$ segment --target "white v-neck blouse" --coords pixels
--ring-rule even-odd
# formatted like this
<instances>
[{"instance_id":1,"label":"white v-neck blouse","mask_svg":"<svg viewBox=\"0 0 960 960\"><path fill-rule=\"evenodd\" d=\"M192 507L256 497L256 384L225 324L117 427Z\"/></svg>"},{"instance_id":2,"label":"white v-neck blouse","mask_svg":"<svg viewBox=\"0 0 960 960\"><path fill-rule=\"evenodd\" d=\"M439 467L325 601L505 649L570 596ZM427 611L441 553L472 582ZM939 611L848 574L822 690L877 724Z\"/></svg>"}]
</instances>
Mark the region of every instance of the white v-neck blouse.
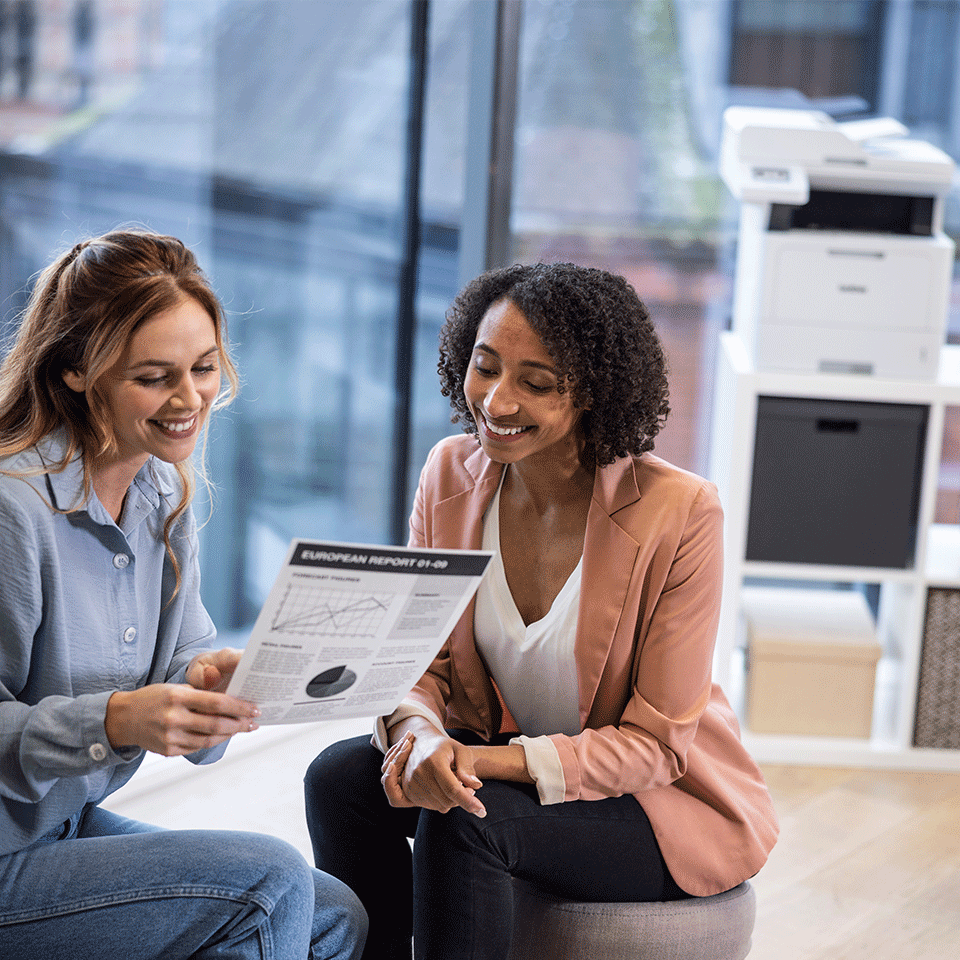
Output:
<instances>
[{"instance_id":1,"label":"white v-neck blouse","mask_svg":"<svg viewBox=\"0 0 960 960\"><path fill-rule=\"evenodd\" d=\"M582 557L541 621L525 625L510 591L500 553L499 518L500 487L484 515L482 546L495 554L478 591L474 617L474 633L476 646L522 734L509 742L523 746L528 771L535 781L541 803L548 804L561 802L565 794L565 779L558 752L549 735L560 733L572 736L580 733L578 679L575 658L575 642L581 586Z\"/></svg>"},{"instance_id":2,"label":"white v-neck blouse","mask_svg":"<svg viewBox=\"0 0 960 960\"><path fill-rule=\"evenodd\" d=\"M490 566L478 590L475 608L474 631L476 645L522 734L531 737L560 733L571 736L580 734L577 674L574 651L581 583L582 558L578 563L543 618L528 625L524 623L509 588L500 552L499 517L500 490L498 489L484 517L482 548L495 552Z\"/></svg>"}]
</instances>

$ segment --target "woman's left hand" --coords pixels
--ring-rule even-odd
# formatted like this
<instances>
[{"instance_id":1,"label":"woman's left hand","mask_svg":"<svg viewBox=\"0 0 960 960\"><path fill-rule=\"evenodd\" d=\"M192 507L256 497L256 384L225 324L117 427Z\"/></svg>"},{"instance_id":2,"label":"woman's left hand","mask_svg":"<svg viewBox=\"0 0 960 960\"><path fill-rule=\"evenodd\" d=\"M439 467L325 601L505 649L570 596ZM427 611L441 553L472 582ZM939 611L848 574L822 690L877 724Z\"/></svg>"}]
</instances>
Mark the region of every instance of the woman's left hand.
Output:
<instances>
[{"instance_id":1,"label":"woman's left hand","mask_svg":"<svg viewBox=\"0 0 960 960\"><path fill-rule=\"evenodd\" d=\"M232 648L223 648L199 655L191 661L186 671L186 682L196 689L224 693L242 656L242 651Z\"/></svg>"},{"instance_id":2,"label":"woman's left hand","mask_svg":"<svg viewBox=\"0 0 960 960\"><path fill-rule=\"evenodd\" d=\"M386 752L381 769L382 773L381 783L390 805L394 807L411 807L416 805L406 798L402 786L402 779L407 760L410 755L415 738L412 733L407 733Z\"/></svg>"}]
</instances>

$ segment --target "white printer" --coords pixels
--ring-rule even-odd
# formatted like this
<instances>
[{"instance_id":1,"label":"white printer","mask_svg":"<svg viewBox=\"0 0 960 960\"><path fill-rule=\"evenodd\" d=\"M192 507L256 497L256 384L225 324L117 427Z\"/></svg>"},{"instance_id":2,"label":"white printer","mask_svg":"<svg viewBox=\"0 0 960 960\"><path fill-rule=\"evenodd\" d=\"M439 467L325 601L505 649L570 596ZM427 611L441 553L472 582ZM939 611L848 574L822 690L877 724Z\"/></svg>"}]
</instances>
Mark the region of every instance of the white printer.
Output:
<instances>
[{"instance_id":1,"label":"white printer","mask_svg":"<svg viewBox=\"0 0 960 960\"><path fill-rule=\"evenodd\" d=\"M890 118L838 122L820 111L739 107L725 110L720 162L720 174L735 197L742 201L734 296L733 329L742 338L757 370L854 373L924 381L936 377L947 319L955 244L942 231L944 197L950 191L955 165L949 156L929 143L907 138L908 129Z\"/></svg>"}]
</instances>

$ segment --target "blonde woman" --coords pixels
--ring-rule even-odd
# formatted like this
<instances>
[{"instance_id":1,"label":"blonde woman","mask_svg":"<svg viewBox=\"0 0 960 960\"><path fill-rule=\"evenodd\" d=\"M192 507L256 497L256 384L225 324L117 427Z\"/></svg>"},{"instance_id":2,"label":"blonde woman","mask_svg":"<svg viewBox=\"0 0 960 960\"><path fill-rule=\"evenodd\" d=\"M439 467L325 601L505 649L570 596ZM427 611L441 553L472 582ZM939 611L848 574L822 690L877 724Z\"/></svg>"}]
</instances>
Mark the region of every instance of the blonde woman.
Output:
<instances>
[{"instance_id":1,"label":"blonde woman","mask_svg":"<svg viewBox=\"0 0 960 960\"><path fill-rule=\"evenodd\" d=\"M175 238L137 231L117 231L73 246L40 275L0 375L0 749L0 956L44 960L50 957L147 958L350 958L360 955L367 918L348 887L308 865L298 852L277 838L224 831L164 831L117 816L98 805L134 774L146 751L204 762L218 759L230 737L257 728L256 707L222 693L240 656L235 649L215 649L215 629L200 600L191 458L212 410L236 393L237 376L228 355L223 310L191 252Z\"/></svg>"}]
</instances>

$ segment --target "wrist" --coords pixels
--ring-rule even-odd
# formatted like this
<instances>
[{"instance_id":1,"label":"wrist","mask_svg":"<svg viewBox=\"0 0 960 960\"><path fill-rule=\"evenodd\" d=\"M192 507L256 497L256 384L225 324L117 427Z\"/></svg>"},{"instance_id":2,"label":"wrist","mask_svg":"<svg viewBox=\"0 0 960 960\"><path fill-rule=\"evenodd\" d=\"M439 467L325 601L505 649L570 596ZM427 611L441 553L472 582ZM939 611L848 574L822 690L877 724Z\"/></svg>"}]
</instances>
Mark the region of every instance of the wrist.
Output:
<instances>
[{"instance_id":1,"label":"wrist","mask_svg":"<svg viewBox=\"0 0 960 960\"><path fill-rule=\"evenodd\" d=\"M527 767L525 751L521 745L487 746L474 747L474 770L477 777L481 780L494 779L514 782L533 783L533 779Z\"/></svg>"},{"instance_id":2,"label":"wrist","mask_svg":"<svg viewBox=\"0 0 960 960\"><path fill-rule=\"evenodd\" d=\"M115 751L125 746L133 745L128 742L126 718L129 714L129 705L130 693L116 690L110 697L107 703L104 721L104 727L106 735L111 747Z\"/></svg>"},{"instance_id":3,"label":"wrist","mask_svg":"<svg viewBox=\"0 0 960 960\"><path fill-rule=\"evenodd\" d=\"M417 715L407 717L387 729L387 737L390 745L397 743L407 733L412 733L417 740L424 740L431 736L443 739L447 738L446 733L441 731L425 717Z\"/></svg>"}]
</instances>

